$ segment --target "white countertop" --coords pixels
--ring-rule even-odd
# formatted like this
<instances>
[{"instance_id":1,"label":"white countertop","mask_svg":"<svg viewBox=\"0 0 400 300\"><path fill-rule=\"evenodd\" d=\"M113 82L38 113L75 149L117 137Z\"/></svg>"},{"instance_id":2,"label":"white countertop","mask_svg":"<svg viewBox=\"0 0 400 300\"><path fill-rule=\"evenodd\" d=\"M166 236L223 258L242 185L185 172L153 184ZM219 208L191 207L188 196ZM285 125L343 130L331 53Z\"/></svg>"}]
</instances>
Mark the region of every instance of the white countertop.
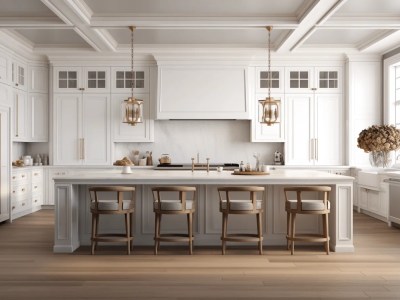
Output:
<instances>
[{"instance_id":1,"label":"white countertop","mask_svg":"<svg viewBox=\"0 0 400 300\"><path fill-rule=\"evenodd\" d=\"M174 184L178 183L185 184L244 184L248 183L253 184L322 184L351 183L354 179L353 177L334 174L307 169L295 170L280 169L272 170L269 175L232 175L232 171L225 171L221 172L211 171L208 173L205 171L173 171L141 169L133 169L131 174L121 174L121 170L98 171L93 170L72 175L63 175L54 177L55 183L88 184Z\"/></svg>"}]
</instances>

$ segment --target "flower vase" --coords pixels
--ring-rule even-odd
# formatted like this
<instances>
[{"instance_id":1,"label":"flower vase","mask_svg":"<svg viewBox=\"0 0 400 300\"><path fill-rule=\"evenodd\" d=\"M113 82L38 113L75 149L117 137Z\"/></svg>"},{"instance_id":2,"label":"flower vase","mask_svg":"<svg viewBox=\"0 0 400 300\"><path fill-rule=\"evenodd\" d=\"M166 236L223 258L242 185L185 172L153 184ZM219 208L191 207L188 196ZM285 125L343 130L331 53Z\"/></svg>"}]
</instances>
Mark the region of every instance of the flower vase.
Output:
<instances>
[{"instance_id":1,"label":"flower vase","mask_svg":"<svg viewBox=\"0 0 400 300\"><path fill-rule=\"evenodd\" d=\"M389 151L371 151L369 157L371 165L375 167L384 167L382 168L388 167L391 163L391 156Z\"/></svg>"}]
</instances>

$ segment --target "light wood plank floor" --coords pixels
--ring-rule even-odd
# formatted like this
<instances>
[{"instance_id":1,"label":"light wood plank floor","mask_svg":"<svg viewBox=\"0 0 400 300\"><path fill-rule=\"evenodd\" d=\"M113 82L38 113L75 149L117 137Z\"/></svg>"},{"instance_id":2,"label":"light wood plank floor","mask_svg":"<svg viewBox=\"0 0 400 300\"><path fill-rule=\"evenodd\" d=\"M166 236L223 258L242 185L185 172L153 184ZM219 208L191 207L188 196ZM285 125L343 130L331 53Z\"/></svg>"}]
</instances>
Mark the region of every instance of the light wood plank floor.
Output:
<instances>
[{"instance_id":1,"label":"light wood plank floor","mask_svg":"<svg viewBox=\"0 0 400 300\"><path fill-rule=\"evenodd\" d=\"M191 256L187 255L186 248L167 248L163 247L159 256L153 256L151 248L136 248L132 256L124 255L124 248L99 249L98 255L91 256L89 247L82 247L74 254L52 254L53 226L53 211L41 211L16 220L12 224L6 223L0 225L0 299L189 299L294 299L400 299L400 229L388 228L386 224L366 216L354 213L355 222L354 226L356 253L344 254L333 253L328 256L324 255L322 247L308 248L297 247L295 256L291 256L286 249L265 247L265 254L261 256L257 255L256 247L241 250L229 248L226 256L221 256L219 248L195 248L195 255Z\"/></svg>"}]
</instances>

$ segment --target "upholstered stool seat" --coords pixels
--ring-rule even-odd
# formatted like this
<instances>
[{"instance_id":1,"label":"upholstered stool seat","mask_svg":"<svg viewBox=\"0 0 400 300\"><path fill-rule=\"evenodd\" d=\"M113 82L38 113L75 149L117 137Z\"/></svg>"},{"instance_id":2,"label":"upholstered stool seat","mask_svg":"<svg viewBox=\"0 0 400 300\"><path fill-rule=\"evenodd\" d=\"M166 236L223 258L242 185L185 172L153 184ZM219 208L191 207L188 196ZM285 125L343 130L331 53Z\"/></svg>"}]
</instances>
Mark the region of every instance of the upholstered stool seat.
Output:
<instances>
[{"instance_id":1,"label":"upholstered stool seat","mask_svg":"<svg viewBox=\"0 0 400 300\"><path fill-rule=\"evenodd\" d=\"M127 253L130 254L133 239L132 232L132 217L134 212L135 196L135 187L119 186L95 186L89 188L89 192L91 200L90 209L92 216L91 247L91 252L93 256L98 243L99 242L127 242ZM114 233L100 234L98 233L99 225L99 219L101 214L110 215L124 215L125 219L125 234ZM131 200L124 200L124 193L131 193ZM115 193L117 195L113 200L108 198ZM107 200L101 199L102 197L107 198Z\"/></svg>"},{"instance_id":2,"label":"upholstered stool seat","mask_svg":"<svg viewBox=\"0 0 400 300\"><path fill-rule=\"evenodd\" d=\"M262 232L262 215L263 211L262 206L262 200L257 200L257 193L264 193L264 187L250 186L237 186L235 187L222 187L218 188L220 203L220 211L222 214L222 233L221 237L222 245L222 253L224 256L226 249L226 242L258 242L259 254L262 254L262 243L263 239ZM244 215L252 214L256 215L257 225L257 234L244 234L240 233L236 234L227 234L228 218L229 214ZM232 199L235 197L234 193L241 194L249 194L249 199L243 199L242 196L238 199Z\"/></svg>"},{"instance_id":3,"label":"upholstered stool seat","mask_svg":"<svg viewBox=\"0 0 400 300\"><path fill-rule=\"evenodd\" d=\"M180 242L185 241L189 242L189 254L193 254L193 242L194 238L193 233L193 214L195 211L196 189L195 187L181 186L166 186L162 187L156 187L152 188L154 202L153 203L153 208L155 215L155 233L154 237L155 243L154 250L154 254L157 255L160 246L160 242ZM176 233L170 234L161 234L161 218L163 214L174 215L187 215L188 234L180 234ZM192 196L191 199L188 199L189 192ZM165 197L169 194L172 199Z\"/></svg>"},{"instance_id":4,"label":"upholstered stool seat","mask_svg":"<svg viewBox=\"0 0 400 300\"><path fill-rule=\"evenodd\" d=\"M294 252L294 245L295 241L314 242L324 242L326 254L329 254L329 235L328 218L330 210L329 194L332 188L328 186L298 186L296 187L288 187L284 188L284 192L286 201L285 206L287 214L287 247L291 249L292 256ZM309 234L295 235L295 223L297 214L316 215L321 215L323 223L323 234ZM323 194L323 196L316 199L303 199L303 193L314 193Z\"/></svg>"}]
</instances>

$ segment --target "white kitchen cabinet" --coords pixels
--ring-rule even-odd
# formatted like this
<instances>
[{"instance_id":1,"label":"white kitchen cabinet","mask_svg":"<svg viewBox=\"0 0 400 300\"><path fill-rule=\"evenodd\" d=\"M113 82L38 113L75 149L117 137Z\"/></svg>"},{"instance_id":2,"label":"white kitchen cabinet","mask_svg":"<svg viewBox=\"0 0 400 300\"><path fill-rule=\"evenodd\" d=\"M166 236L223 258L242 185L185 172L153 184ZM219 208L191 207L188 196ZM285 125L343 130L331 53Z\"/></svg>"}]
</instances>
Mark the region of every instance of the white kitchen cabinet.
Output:
<instances>
[{"instance_id":1,"label":"white kitchen cabinet","mask_svg":"<svg viewBox=\"0 0 400 300\"><path fill-rule=\"evenodd\" d=\"M287 142L285 145L285 163L288 165L341 165L343 162L343 140L342 125L343 121L342 112L342 94L292 94L286 96L287 114L286 113Z\"/></svg>"},{"instance_id":2,"label":"white kitchen cabinet","mask_svg":"<svg viewBox=\"0 0 400 300\"><path fill-rule=\"evenodd\" d=\"M0 83L0 104L7 107L13 107L14 103L13 96L12 88L8 85L3 83Z\"/></svg>"},{"instance_id":3,"label":"white kitchen cabinet","mask_svg":"<svg viewBox=\"0 0 400 300\"><path fill-rule=\"evenodd\" d=\"M285 68L285 93L309 93L312 91L316 91L319 93L342 93L342 85L343 77L342 72L342 67L331 67L327 66L323 67L311 67L306 66L302 67L289 67Z\"/></svg>"},{"instance_id":4,"label":"white kitchen cabinet","mask_svg":"<svg viewBox=\"0 0 400 300\"><path fill-rule=\"evenodd\" d=\"M384 174L380 174L376 172L363 171L359 171L357 176L358 186L358 205L362 212L385 221L388 221L389 215L389 187L388 183L384 182L386 178Z\"/></svg>"},{"instance_id":5,"label":"white kitchen cabinet","mask_svg":"<svg viewBox=\"0 0 400 300\"><path fill-rule=\"evenodd\" d=\"M11 63L12 71L12 85L16 88L25 91L27 90L27 65L24 63L20 61L16 60L12 60L12 65Z\"/></svg>"},{"instance_id":6,"label":"white kitchen cabinet","mask_svg":"<svg viewBox=\"0 0 400 300\"><path fill-rule=\"evenodd\" d=\"M49 103L47 94L37 93L28 93L28 111L29 117L27 121L29 122L28 135L29 136L28 141L31 142L48 142L48 138L49 116L48 111Z\"/></svg>"},{"instance_id":7,"label":"white kitchen cabinet","mask_svg":"<svg viewBox=\"0 0 400 300\"><path fill-rule=\"evenodd\" d=\"M131 67L112 67L111 70L112 75L111 77L112 87L111 89L112 93L123 93L123 94L131 92L132 80L132 76ZM149 67L135 67L133 74L133 85L135 93L149 93Z\"/></svg>"},{"instance_id":8,"label":"white kitchen cabinet","mask_svg":"<svg viewBox=\"0 0 400 300\"><path fill-rule=\"evenodd\" d=\"M0 83L2 83L9 84L11 80L11 63L9 57L2 53L0 53Z\"/></svg>"},{"instance_id":9,"label":"white kitchen cabinet","mask_svg":"<svg viewBox=\"0 0 400 300\"><path fill-rule=\"evenodd\" d=\"M110 93L110 67L54 67L53 71L54 91L56 93L76 93L79 91L87 93Z\"/></svg>"},{"instance_id":10,"label":"white kitchen cabinet","mask_svg":"<svg viewBox=\"0 0 400 300\"><path fill-rule=\"evenodd\" d=\"M13 141L27 142L28 138L28 120L29 116L28 111L28 103L27 94L25 91L13 88L13 124L14 122L13 131Z\"/></svg>"},{"instance_id":11,"label":"white kitchen cabinet","mask_svg":"<svg viewBox=\"0 0 400 300\"><path fill-rule=\"evenodd\" d=\"M111 164L110 112L110 96L107 94L86 94L84 95L80 94L55 94L54 99L54 128L54 165L106 165Z\"/></svg>"},{"instance_id":12,"label":"white kitchen cabinet","mask_svg":"<svg viewBox=\"0 0 400 300\"><path fill-rule=\"evenodd\" d=\"M258 101L266 98L269 94L256 94L255 103L255 109L256 113L255 117L252 121L251 138L251 142L285 142L285 126L284 120L280 117L280 122L269 126L265 124L261 124L260 121L262 111ZM284 115L285 107L284 103L285 103L283 94L273 94L272 92L271 96L276 100L280 100L279 105L279 111L281 116Z\"/></svg>"},{"instance_id":13,"label":"white kitchen cabinet","mask_svg":"<svg viewBox=\"0 0 400 300\"><path fill-rule=\"evenodd\" d=\"M11 150L10 143L11 145L10 128L10 108L0 105L0 222L2 222L9 219L10 215L10 184L11 180L10 178ZM0 95L0 103L2 99Z\"/></svg>"},{"instance_id":14,"label":"white kitchen cabinet","mask_svg":"<svg viewBox=\"0 0 400 300\"><path fill-rule=\"evenodd\" d=\"M249 92L247 88L247 67L237 66L196 66L163 66L159 67L158 78L157 112L156 119L251 119L249 105Z\"/></svg>"},{"instance_id":15,"label":"white kitchen cabinet","mask_svg":"<svg viewBox=\"0 0 400 300\"><path fill-rule=\"evenodd\" d=\"M256 85L255 89L256 93L268 93L268 88L271 80L271 89L271 93L276 94L280 94L284 93L284 67L271 67L271 79L269 79L268 67L256 67Z\"/></svg>"},{"instance_id":16,"label":"white kitchen cabinet","mask_svg":"<svg viewBox=\"0 0 400 300\"><path fill-rule=\"evenodd\" d=\"M112 121L113 142L154 142L154 121L151 117L151 105L148 94L135 94L136 98L143 100L143 123L136 124L134 127L130 125L122 122L125 111L125 107L124 100L131 96L130 94L113 94L111 99L112 113L111 119Z\"/></svg>"},{"instance_id":17,"label":"white kitchen cabinet","mask_svg":"<svg viewBox=\"0 0 400 300\"><path fill-rule=\"evenodd\" d=\"M58 176L68 175L70 173L67 169L63 168L56 168L50 167L52 168L46 168L44 174L44 198L43 205L48 206L52 206L55 204L54 199L54 178Z\"/></svg>"},{"instance_id":18,"label":"white kitchen cabinet","mask_svg":"<svg viewBox=\"0 0 400 300\"><path fill-rule=\"evenodd\" d=\"M49 77L48 68L44 66L30 66L28 67L29 73L28 79L29 81L29 90L27 90L31 93L39 93L48 94L48 87Z\"/></svg>"}]
</instances>

